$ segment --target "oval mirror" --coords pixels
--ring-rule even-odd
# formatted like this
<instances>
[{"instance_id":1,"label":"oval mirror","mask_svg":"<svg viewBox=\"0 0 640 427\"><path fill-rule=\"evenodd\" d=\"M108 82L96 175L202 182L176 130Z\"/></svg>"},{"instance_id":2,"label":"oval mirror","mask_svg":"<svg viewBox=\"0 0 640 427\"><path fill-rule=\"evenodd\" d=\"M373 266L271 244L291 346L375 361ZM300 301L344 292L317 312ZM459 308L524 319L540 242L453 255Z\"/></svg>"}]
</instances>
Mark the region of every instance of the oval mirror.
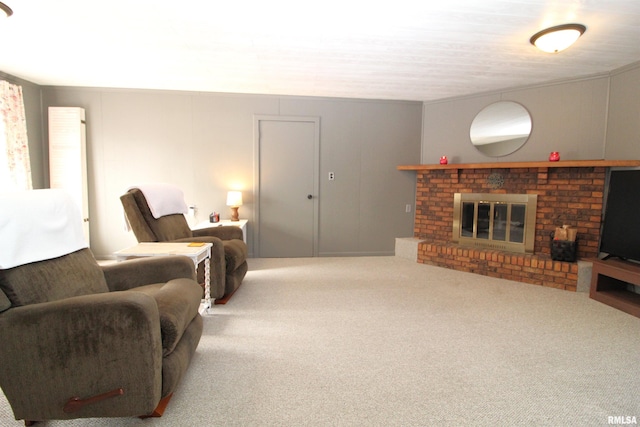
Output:
<instances>
[{"instance_id":1,"label":"oval mirror","mask_svg":"<svg viewBox=\"0 0 640 427\"><path fill-rule=\"evenodd\" d=\"M470 138L473 145L483 154L495 157L504 156L515 152L525 144L530 135L532 127L531 116L524 106L518 103L510 101L500 101L489 105L479 112L472 122L470 129Z\"/></svg>"}]
</instances>

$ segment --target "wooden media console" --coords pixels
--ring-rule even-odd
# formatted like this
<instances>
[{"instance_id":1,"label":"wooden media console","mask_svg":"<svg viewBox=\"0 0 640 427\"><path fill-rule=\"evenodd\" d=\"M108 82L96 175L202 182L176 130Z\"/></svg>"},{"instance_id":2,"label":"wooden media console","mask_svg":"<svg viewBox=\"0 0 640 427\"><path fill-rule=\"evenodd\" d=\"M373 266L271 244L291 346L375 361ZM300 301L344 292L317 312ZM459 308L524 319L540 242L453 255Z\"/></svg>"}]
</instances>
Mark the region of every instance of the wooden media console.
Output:
<instances>
[{"instance_id":1,"label":"wooden media console","mask_svg":"<svg viewBox=\"0 0 640 427\"><path fill-rule=\"evenodd\" d=\"M640 285L640 265L625 261L613 259L605 260L596 260L591 260L593 263L590 296L593 299L628 313L636 317L640 317L640 294L636 293L631 286L633 286L637 289Z\"/></svg>"}]
</instances>

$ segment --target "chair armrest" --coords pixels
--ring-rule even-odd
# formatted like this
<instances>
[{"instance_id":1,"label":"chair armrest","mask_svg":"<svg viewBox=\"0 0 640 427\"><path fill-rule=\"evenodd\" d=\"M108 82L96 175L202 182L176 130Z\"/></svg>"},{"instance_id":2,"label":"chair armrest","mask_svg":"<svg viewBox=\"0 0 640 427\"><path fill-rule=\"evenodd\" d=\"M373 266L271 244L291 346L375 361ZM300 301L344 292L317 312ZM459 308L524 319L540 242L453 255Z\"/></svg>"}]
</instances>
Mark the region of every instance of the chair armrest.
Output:
<instances>
[{"instance_id":1,"label":"chair armrest","mask_svg":"<svg viewBox=\"0 0 640 427\"><path fill-rule=\"evenodd\" d=\"M111 292L74 297L56 301L13 308L0 315L0 384L14 411L15 419L63 419L81 417L84 410L93 417L112 416L135 416L152 412L160 399L162 388L162 353L160 323L157 305L153 297L137 292ZM73 414L63 413L63 405L72 397L86 398L104 393L122 387L125 394L93 404Z\"/></svg>"},{"instance_id":2,"label":"chair armrest","mask_svg":"<svg viewBox=\"0 0 640 427\"><path fill-rule=\"evenodd\" d=\"M236 239L243 240L243 232L241 228L236 226L220 226L216 227L212 227L200 229L192 230L193 237L212 236L217 237L223 240L229 240Z\"/></svg>"},{"instance_id":3,"label":"chair armrest","mask_svg":"<svg viewBox=\"0 0 640 427\"><path fill-rule=\"evenodd\" d=\"M168 282L170 280L180 278L196 279L194 263L188 257L177 255L173 256L165 256L134 259L112 264L102 266L106 281L108 286L111 291L121 291L148 284Z\"/></svg>"}]
</instances>

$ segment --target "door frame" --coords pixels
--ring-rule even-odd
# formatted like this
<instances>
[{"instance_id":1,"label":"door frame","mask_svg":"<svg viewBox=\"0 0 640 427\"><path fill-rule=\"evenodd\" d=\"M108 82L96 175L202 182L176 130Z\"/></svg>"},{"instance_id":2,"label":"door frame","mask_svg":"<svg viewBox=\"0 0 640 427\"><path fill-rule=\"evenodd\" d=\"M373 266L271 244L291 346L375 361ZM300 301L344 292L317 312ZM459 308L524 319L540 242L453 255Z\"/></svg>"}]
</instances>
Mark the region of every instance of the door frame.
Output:
<instances>
[{"instance_id":1,"label":"door frame","mask_svg":"<svg viewBox=\"0 0 640 427\"><path fill-rule=\"evenodd\" d=\"M255 206L254 217L255 223L254 228L253 239L254 257L260 257L260 165L260 122L265 121L288 122L309 122L314 124L314 145L313 149L314 153L313 169L313 224L312 247L312 256L317 258L319 251L319 196L320 182L319 178L320 156L320 116L292 116L270 115L254 115L253 120L254 130L253 134L254 140L254 186Z\"/></svg>"}]
</instances>

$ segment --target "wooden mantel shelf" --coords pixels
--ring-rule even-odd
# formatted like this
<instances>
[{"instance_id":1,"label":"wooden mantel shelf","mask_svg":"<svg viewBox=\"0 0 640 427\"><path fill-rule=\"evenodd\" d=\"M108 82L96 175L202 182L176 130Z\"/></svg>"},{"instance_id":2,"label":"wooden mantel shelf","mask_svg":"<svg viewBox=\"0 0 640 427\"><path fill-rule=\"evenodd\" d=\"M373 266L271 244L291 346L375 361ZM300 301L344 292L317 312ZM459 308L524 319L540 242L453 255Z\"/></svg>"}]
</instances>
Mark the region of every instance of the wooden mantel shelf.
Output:
<instances>
[{"instance_id":1,"label":"wooden mantel shelf","mask_svg":"<svg viewBox=\"0 0 640 427\"><path fill-rule=\"evenodd\" d=\"M524 168L547 168L570 167L636 167L640 166L640 160L570 160L554 162L547 161L527 162L502 162L480 163L454 164L449 164L445 165L435 164L403 165L396 166L398 170L411 171L431 170L462 169L501 169Z\"/></svg>"}]
</instances>

